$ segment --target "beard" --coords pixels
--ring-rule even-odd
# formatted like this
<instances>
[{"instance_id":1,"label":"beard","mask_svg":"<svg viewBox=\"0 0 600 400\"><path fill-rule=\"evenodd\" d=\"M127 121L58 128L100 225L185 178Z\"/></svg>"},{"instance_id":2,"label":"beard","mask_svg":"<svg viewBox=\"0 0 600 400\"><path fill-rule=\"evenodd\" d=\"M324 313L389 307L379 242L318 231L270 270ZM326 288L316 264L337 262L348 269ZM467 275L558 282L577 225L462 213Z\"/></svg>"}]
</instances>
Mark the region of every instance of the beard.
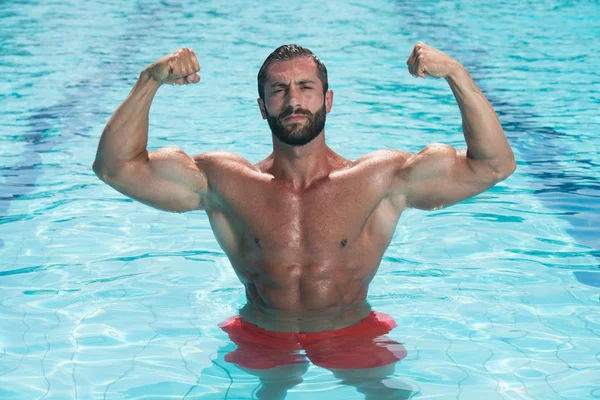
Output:
<instances>
[{"instance_id":1,"label":"beard","mask_svg":"<svg viewBox=\"0 0 600 400\"><path fill-rule=\"evenodd\" d=\"M270 128L275 137L284 143L294 146L303 146L315 139L324 129L326 118L325 102L322 108L315 114L303 109L287 109L277 116L272 116L267 113L267 120ZM304 126L298 123L291 124L285 128L282 123L283 119L291 115L302 115L307 117L308 121Z\"/></svg>"}]
</instances>

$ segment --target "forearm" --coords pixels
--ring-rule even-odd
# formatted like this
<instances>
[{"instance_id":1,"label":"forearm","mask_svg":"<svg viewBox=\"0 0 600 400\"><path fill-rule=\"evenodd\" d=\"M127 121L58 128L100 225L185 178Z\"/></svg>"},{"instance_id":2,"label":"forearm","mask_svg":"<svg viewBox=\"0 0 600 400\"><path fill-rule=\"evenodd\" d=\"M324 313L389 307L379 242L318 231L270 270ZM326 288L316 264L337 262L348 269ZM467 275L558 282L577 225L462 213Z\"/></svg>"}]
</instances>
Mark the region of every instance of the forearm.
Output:
<instances>
[{"instance_id":1,"label":"forearm","mask_svg":"<svg viewBox=\"0 0 600 400\"><path fill-rule=\"evenodd\" d=\"M111 174L126 162L132 160L147 149L149 112L151 104L160 84L151 78L146 68L140 75L135 85L127 97L110 118L101 136L94 164L94 170L100 174Z\"/></svg>"},{"instance_id":2,"label":"forearm","mask_svg":"<svg viewBox=\"0 0 600 400\"><path fill-rule=\"evenodd\" d=\"M467 155L470 159L482 161L496 172L510 174L514 168L514 156L494 109L481 91L462 66L457 66L453 72L446 77L455 97L461 112L463 130L468 149Z\"/></svg>"}]
</instances>

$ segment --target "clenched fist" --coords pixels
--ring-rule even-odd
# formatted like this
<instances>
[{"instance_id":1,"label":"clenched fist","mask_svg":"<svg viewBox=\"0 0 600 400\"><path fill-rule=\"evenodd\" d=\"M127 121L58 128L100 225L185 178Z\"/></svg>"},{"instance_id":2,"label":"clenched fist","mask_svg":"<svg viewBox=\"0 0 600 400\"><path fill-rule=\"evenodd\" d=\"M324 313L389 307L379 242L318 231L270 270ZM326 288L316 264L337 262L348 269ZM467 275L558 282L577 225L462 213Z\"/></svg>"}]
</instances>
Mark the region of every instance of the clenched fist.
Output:
<instances>
[{"instance_id":1,"label":"clenched fist","mask_svg":"<svg viewBox=\"0 0 600 400\"><path fill-rule=\"evenodd\" d=\"M458 69L462 68L462 65L452 58L443 52L423 43L419 42L415 46L407 61L409 72L414 76L424 78L428 76L431 76L435 78L444 78L446 77Z\"/></svg>"},{"instance_id":2,"label":"clenched fist","mask_svg":"<svg viewBox=\"0 0 600 400\"><path fill-rule=\"evenodd\" d=\"M156 81L161 83L181 85L192 83L197 83L201 80L197 72L199 72L200 68L198 61L194 52L185 47L173 53L162 58L150 65L149 70L150 76Z\"/></svg>"}]
</instances>

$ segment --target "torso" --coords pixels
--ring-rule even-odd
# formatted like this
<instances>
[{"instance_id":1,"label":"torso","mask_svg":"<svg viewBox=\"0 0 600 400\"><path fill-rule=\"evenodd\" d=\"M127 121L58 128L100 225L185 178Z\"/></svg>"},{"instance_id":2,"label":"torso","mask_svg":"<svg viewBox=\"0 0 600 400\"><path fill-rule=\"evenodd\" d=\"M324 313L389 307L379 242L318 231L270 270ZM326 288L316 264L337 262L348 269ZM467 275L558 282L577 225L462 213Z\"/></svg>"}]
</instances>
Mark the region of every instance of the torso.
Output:
<instances>
[{"instance_id":1,"label":"torso","mask_svg":"<svg viewBox=\"0 0 600 400\"><path fill-rule=\"evenodd\" d=\"M299 331L335 329L356 323L370 312L365 301L369 284L373 278L393 234L404 205L401 197L388 194L391 168L380 167L375 159L354 164L336 155L332 162L333 168L329 176L303 190L296 190L268 173L268 161L254 166L237 165L234 159L228 168L221 165L219 171L228 171L212 179L212 197L206 208L215 236L229 258L237 275L245 286L249 304L242 312L243 318L265 329Z\"/></svg>"}]
</instances>

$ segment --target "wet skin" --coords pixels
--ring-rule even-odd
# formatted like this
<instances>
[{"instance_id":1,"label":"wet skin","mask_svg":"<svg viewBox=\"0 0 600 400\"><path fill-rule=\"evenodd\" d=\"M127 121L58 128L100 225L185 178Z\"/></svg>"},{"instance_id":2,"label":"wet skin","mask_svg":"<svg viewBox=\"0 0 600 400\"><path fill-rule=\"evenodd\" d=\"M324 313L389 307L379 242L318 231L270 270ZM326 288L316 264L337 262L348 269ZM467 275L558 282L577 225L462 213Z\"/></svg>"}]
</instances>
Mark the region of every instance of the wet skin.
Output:
<instances>
[{"instance_id":1,"label":"wet skin","mask_svg":"<svg viewBox=\"0 0 600 400\"><path fill-rule=\"evenodd\" d=\"M481 153L481 160L468 157L466 150L458 151L447 145L431 144L415 155L402 151L384 150L370 153L355 161L346 160L325 145L325 130L305 146L288 145L272 135L273 152L255 166L236 154L221 152L204 153L192 158L177 149L162 149L152 153L146 150L149 107L160 84L156 79L156 69L166 63L160 61L145 69L129 96L111 118L101 138L94 169L103 180L127 195L155 207L176 212L202 209L207 212L214 233L246 290L249 305L243 317L264 328L291 331L310 331L339 328L355 323L369 312L364 303L369 285L389 244L402 211L408 206L427 209L449 205L486 190L512 173L514 158L494 112L462 66L439 51L438 64L446 65L448 79L471 130L482 130L464 137L479 147L470 146L469 153ZM258 100L262 117L289 115L280 122L288 134L292 135L310 122L310 117L323 108L329 113L333 102L333 91L323 92L314 61L308 57L274 63L269 69L264 98ZM184 51L167 63L168 72L160 71L161 79L168 79L181 67L198 65L194 55L191 61ZM175 74L177 81L199 81L197 74L182 78ZM289 114L289 110L306 110L310 115Z\"/></svg>"},{"instance_id":2,"label":"wet skin","mask_svg":"<svg viewBox=\"0 0 600 400\"><path fill-rule=\"evenodd\" d=\"M364 306L368 287L376 272L384 252L391 239L404 205L403 197L389 193L387 182L392 179L392 166L386 177L376 163L368 163L362 160L356 165L327 149L327 156L330 173L305 188L296 188L284 181L276 179L270 171L273 167L272 156L254 167L235 157L226 166L214 160L222 159L222 155L203 155L196 160L209 175L213 168L228 172L219 174L211 182L212 190L206 201L206 208L215 237L228 256L235 271L245 287L249 302L259 307L247 307L242 315L247 319L266 329L289 331L304 331L332 329L350 325L363 318L370 310ZM322 317L310 320L311 315Z\"/></svg>"},{"instance_id":3,"label":"wet skin","mask_svg":"<svg viewBox=\"0 0 600 400\"><path fill-rule=\"evenodd\" d=\"M146 150L150 105L161 83L189 84L199 82L199 65L192 51L183 49L154 63L144 70L128 97L109 120L100 140L94 170L100 178L124 194L156 208L176 212L205 209L214 233L246 290L248 304L241 312L243 319L269 330L304 332L328 330L352 325L368 314L367 292L404 208L432 209L448 206L482 192L509 176L515 169L514 156L492 107L461 65L440 51L418 43L407 62L411 74L421 77L432 76L447 79L460 108L468 151L441 144L430 144L417 154L396 150L375 151L353 162L337 154L325 144L325 130L304 146L292 146L272 135L273 152L254 166L238 155L224 152L211 152L192 157L177 149ZM274 64L269 68L264 99L257 100L263 119L296 110L306 110L308 114L280 119L286 134L297 135L323 106L328 114L333 104L333 91L324 92L313 59L299 58ZM298 381L286 379L295 374L282 367L271 375L281 377L283 383L274 385L268 371L256 372L268 389L282 393ZM335 375L364 390L369 385L349 372L337 371ZM374 379L380 381L390 373L390 365L372 371Z\"/></svg>"},{"instance_id":4,"label":"wet skin","mask_svg":"<svg viewBox=\"0 0 600 400\"><path fill-rule=\"evenodd\" d=\"M384 252L390 242L405 202L402 196L391 191L394 173L399 161L409 155L391 151L372 154L355 162L343 158L325 145L323 131L316 139L301 148L286 145L275 139L274 153L258 164L252 165L238 156L212 152L195 158L196 163L209 179L211 189L204 204L215 236L231 261L233 267L245 287L249 303L255 307L245 307L242 314L244 318L266 329L289 331L307 331L333 329L350 325L362 319L370 310L365 304L368 287L376 272ZM259 101L263 116L289 114L288 110L308 110L313 116L325 105L326 112L330 112L333 96L332 92L323 93L312 59L300 59L274 64L269 71L269 79L265 86L265 101ZM308 116L292 114L282 119L283 128L292 134L310 123ZM316 171L311 174L302 173L308 170Z\"/></svg>"}]
</instances>

